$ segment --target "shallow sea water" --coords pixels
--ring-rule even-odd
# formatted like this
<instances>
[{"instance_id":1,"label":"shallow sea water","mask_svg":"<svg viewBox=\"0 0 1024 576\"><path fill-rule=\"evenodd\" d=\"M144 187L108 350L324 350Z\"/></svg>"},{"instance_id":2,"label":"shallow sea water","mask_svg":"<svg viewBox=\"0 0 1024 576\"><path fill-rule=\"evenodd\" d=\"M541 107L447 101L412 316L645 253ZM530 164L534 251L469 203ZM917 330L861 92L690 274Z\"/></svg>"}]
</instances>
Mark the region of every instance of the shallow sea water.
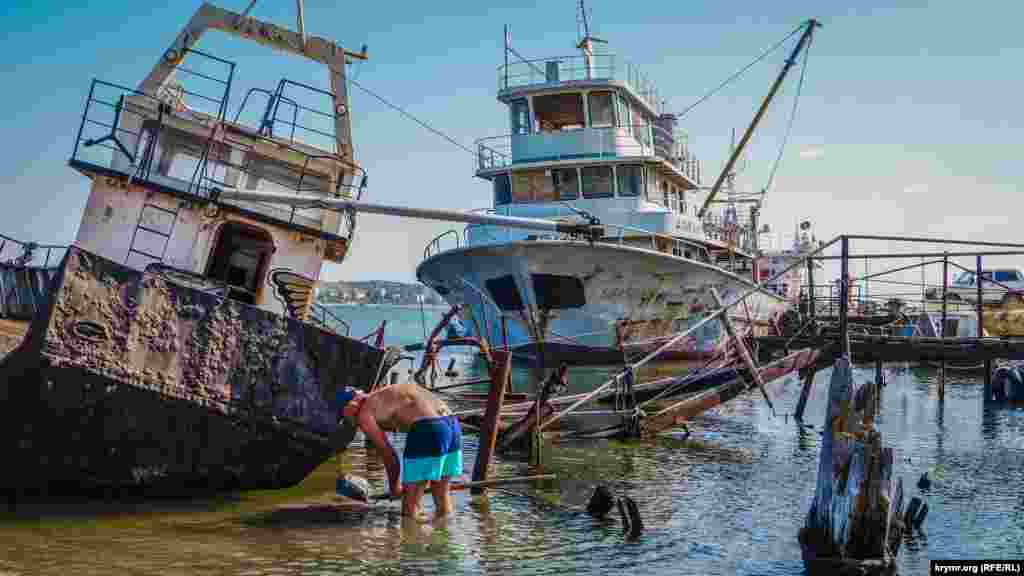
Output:
<instances>
[{"instance_id":1,"label":"shallow sea water","mask_svg":"<svg viewBox=\"0 0 1024 576\"><path fill-rule=\"evenodd\" d=\"M328 523L274 520L273 507L332 492L335 475L347 472L368 477L375 490L384 490L383 466L359 440L340 458L325 464L297 488L275 492L253 492L187 501L54 501L25 504L0 518L0 574L269 574L594 574L616 573L794 575L804 573L796 538L813 494L819 436L829 373L820 372L805 414L814 429L801 429L791 417L799 391L795 376L780 382L775 418L757 393L749 394L692 421L689 441L672 434L653 442L581 441L549 448L546 471L558 475L556 481L491 491L486 499L456 491L456 515L442 522L403 522L394 503ZM906 542L899 555L900 574L927 574L929 558L1019 558L1024 556L1024 495L1021 491L1024 411L1013 408L982 408L978 381L950 376L944 403L939 404L934 370L897 370L884 391L880 425L885 443L896 448L898 473L909 496L921 494L931 509L922 531ZM647 530L637 542L626 541L617 518L602 523L583 513L588 497L599 482L636 499ZM496 463L495 476L526 474L525 462L504 459ZM924 495L915 486L922 471L929 470L934 486ZM474 462L476 436L466 435L466 463ZM428 513L433 507L428 496L423 505ZM392 436L400 450L402 434ZM865 369L856 378L874 377Z\"/></svg>"}]
</instances>

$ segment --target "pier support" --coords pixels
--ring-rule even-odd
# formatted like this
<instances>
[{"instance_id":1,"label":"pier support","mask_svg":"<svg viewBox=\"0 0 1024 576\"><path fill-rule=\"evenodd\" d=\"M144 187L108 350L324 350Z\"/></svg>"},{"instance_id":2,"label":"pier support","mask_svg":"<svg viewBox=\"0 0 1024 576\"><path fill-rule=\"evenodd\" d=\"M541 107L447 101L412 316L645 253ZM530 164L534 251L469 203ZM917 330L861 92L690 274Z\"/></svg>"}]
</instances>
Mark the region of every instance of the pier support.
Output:
<instances>
[{"instance_id":1,"label":"pier support","mask_svg":"<svg viewBox=\"0 0 1024 576\"><path fill-rule=\"evenodd\" d=\"M499 420L510 377L511 367L511 354L507 351L501 351L493 350L492 354L495 361L491 366L491 383L485 413L480 432L480 441L472 478L474 482L487 480L499 429ZM484 488L471 488L471 493L476 494L483 492Z\"/></svg>"},{"instance_id":2,"label":"pier support","mask_svg":"<svg viewBox=\"0 0 1024 576\"><path fill-rule=\"evenodd\" d=\"M803 421L803 415L810 392L813 386L816 370L814 366L812 366L803 371L803 384L796 409L795 416L796 419L801 422Z\"/></svg>"},{"instance_id":3,"label":"pier support","mask_svg":"<svg viewBox=\"0 0 1024 576\"><path fill-rule=\"evenodd\" d=\"M983 294L982 255L976 256L976 273L977 295L976 311L977 317L977 335L980 339L985 337L984 321ZM992 363L991 359L986 359L984 363L984 383L986 391L991 390L992 368Z\"/></svg>"},{"instance_id":4,"label":"pier support","mask_svg":"<svg viewBox=\"0 0 1024 576\"><path fill-rule=\"evenodd\" d=\"M815 496L798 537L807 574L880 574L893 572L903 529L902 521L903 492L901 480L893 481L894 461L892 448L883 448L880 434L873 426L872 406L878 393L878 384L870 382L855 389L849 359L841 356L834 362L820 454Z\"/></svg>"},{"instance_id":5,"label":"pier support","mask_svg":"<svg viewBox=\"0 0 1024 576\"><path fill-rule=\"evenodd\" d=\"M948 270L949 258L948 253L944 253L942 273L943 277L942 306L942 311L940 331L940 336L945 342L946 334L947 312L948 300L947 296L948 284ZM944 356L940 364L939 396L939 400L943 402L944 398L946 375L946 361Z\"/></svg>"}]
</instances>

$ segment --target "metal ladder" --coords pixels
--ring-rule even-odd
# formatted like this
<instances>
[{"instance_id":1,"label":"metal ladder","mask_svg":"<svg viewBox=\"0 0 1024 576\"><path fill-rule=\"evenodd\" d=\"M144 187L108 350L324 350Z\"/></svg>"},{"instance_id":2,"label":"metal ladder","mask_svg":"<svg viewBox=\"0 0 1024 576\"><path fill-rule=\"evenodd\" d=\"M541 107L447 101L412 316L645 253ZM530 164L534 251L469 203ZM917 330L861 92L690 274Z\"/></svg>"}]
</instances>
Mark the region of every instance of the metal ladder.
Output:
<instances>
[{"instance_id":1,"label":"metal ladder","mask_svg":"<svg viewBox=\"0 0 1024 576\"><path fill-rule=\"evenodd\" d=\"M126 266L134 253L163 264L166 252L177 221L181 203L176 204L175 209L169 209L146 201L143 205L136 224L125 260ZM138 247L139 234L141 230L145 236L152 238L154 242L146 243ZM151 251L153 243L161 244L158 255Z\"/></svg>"}]
</instances>

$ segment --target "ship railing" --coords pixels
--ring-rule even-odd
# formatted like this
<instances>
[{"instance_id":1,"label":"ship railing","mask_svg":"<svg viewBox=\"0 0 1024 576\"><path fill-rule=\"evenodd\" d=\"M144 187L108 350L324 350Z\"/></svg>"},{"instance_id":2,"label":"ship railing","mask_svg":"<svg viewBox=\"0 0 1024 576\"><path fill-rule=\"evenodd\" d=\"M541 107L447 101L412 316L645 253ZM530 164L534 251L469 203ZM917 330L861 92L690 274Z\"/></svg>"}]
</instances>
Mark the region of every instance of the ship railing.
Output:
<instances>
[{"instance_id":1,"label":"ship railing","mask_svg":"<svg viewBox=\"0 0 1024 576\"><path fill-rule=\"evenodd\" d=\"M54 268L59 266L68 248L68 245L53 245L22 241L0 233L0 264L17 267L38 268Z\"/></svg>"},{"instance_id":2,"label":"ship railing","mask_svg":"<svg viewBox=\"0 0 1024 576\"><path fill-rule=\"evenodd\" d=\"M706 262L710 262L710 256L706 248L700 243L636 227L616 224L602 224L603 235L594 241L598 243L637 247L682 256L689 254L691 258ZM546 240L567 241L580 239L579 235L553 232L547 233L525 232L521 230L503 226L484 224L469 224L464 228L462 245L467 247L473 245L500 244L514 241L533 240ZM575 213L567 209L562 219L572 219L576 217ZM494 214L502 214L498 210L491 209L473 211ZM553 219L561 219L558 215Z\"/></svg>"},{"instance_id":3,"label":"ship railing","mask_svg":"<svg viewBox=\"0 0 1024 576\"><path fill-rule=\"evenodd\" d=\"M454 229L450 229L434 237L424 248L423 259L427 259L432 255L450 249L456 249L461 246L459 233ZM443 248L442 243L446 238L454 238L454 248ZM444 243L450 247L451 241Z\"/></svg>"},{"instance_id":4,"label":"ship railing","mask_svg":"<svg viewBox=\"0 0 1024 576\"><path fill-rule=\"evenodd\" d=\"M476 141L475 171L484 171L507 168L520 163L619 157L655 157L667 162L694 182L700 183L700 166L695 157L688 152L680 139L669 130L653 124L637 124L600 127L589 127L556 131L512 134L483 138Z\"/></svg>"},{"instance_id":5,"label":"ship railing","mask_svg":"<svg viewBox=\"0 0 1024 576\"><path fill-rule=\"evenodd\" d=\"M294 138L298 127L292 126L287 139L273 135L273 130L228 129L223 122L209 116L182 113L173 103L128 87L96 79L92 81L72 154L72 161L117 173L134 180L151 183L203 199L211 199L215 190L246 186L252 181L257 189L297 194L316 194L361 198L366 184L365 171L356 168L362 175L361 181L337 177L344 172L353 170L352 164L331 152L317 151ZM277 219L318 229L323 225L320 209L283 208L278 205L244 202ZM163 158L165 138L172 132L180 135L180 130L171 126L172 119L206 128L206 136L186 135L187 145L178 147L177 153L170 159ZM295 83L281 82L264 111L272 126L281 105L291 99L277 94ZM269 143L287 162L256 155L253 151L260 142ZM354 225L354 214L343 215L350 233Z\"/></svg>"},{"instance_id":6,"label":"ship railing","mask_svg":"<svg viewBox=\"0 0 1024 576\"><path fill-rule=\"evenodd\" d=\"M339 335L350 336L351 325L347 322L329 311L326 306L318 302L311 303L309 319L312 323Z\"/></svg>"},{"instance_id":7,"label":"ship railing","mask_svg":"<svg viewBox=\"0 0 1024 576\"><path fill-rule=\"evenodd\" d=\"M565 130L501 135L477 140L477 170L490 170L510 167L514 164L534 162L620 157L645 157L656 156L670 160L670 146L655 146L655 132L664 130L654 125L644 124L600 127L589 127Z\"/></svg>"},{"instance_id":8,"label":"ship railing","mask_svg":"<svg viewBox=\"0 0 1024 576\"><path fill-rule=\"evenodd\" d=\"M589 68L582 55L558 56L527 60L519 60L498 67L498 85L499 91L522 87L552 84L575 81L599 80L616 81L625 85L647 104L658 113L662 113L662 105L659 100L657 87L638 67L624 60L616 54L593 54Z\"/></svg>"},{"instance_id":9,"label":"ship railing","mask_svg":"<svg viewBox=\"0 0 1024 576\"><path fill-rule=\"evenodd\" d=\"M337 153L337 141L334 127L333 96L329 91L288 79L281 79L274 91L254 87L247 91L233 119L235 125L256 126L259 134L279 141L284 140L305 145L332 153ZM264 106L247 106L254 95L264 99ZM310 100L318 101L321 105L313 106Z\"/></svg>"}]
</instances>

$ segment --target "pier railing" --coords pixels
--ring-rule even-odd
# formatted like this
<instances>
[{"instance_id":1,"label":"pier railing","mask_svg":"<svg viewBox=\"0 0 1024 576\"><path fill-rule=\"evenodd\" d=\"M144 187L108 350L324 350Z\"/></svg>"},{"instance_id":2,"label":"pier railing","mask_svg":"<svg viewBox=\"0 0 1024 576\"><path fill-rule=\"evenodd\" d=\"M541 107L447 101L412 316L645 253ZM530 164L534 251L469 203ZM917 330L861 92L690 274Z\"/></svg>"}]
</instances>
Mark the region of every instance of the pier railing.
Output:
<instances>
[{"instance_id":1,"label":"pier railing","mask_svg":"<svg viewBox=\"0 0 1024 576\"><path fill-rule=\"evenodd\" d=\"M475 168L477 172L508 168L516 164L585 159L645 157L655 157L666 161L696 184L700 182L700 165L696 158L686 150L682 143L683 135L652 124L598 127L589 127L567 130L521 134L510 134L479 139L476 143L477 150Z\"/></svg>"},{"instance_id":2,"label":"pier railing","mask_svg":"<svg viewBox=\"0 0 1024 576\"><path fill-rule=\"evenodd\" d=\"M498 67L498 84L499 92L515 88L575 81L615 81L627 87L655 111L661 113L662 105L659 100L657 86L638 67L613 54L594 54L588 67L582 55L558 56L527 60L520 60Z\"/></svg>"}]
</instances>

